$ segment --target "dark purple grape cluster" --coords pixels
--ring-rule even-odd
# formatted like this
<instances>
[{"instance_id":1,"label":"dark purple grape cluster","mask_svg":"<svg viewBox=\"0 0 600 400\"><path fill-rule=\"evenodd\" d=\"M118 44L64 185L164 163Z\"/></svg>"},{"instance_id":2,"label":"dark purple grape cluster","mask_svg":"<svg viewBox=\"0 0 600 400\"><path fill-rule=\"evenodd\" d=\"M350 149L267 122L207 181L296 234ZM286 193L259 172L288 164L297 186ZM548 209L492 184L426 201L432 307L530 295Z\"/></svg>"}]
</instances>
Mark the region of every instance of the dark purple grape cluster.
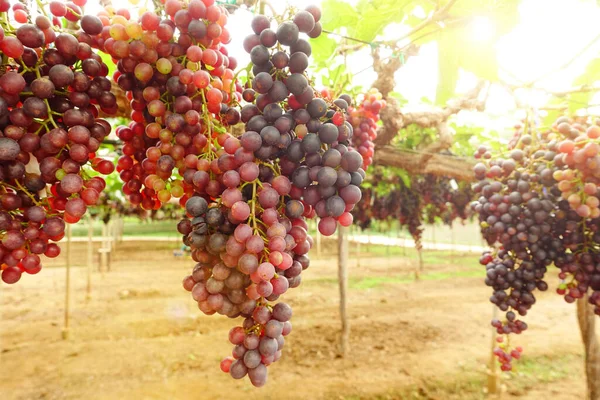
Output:
<instances>
[{"instance_id":1,"label":"dark purple grape cluster","mask_svg":"<svg viewBox=\"0 0 600 400\"><path fill-rule=\"evenodd\" d=\"M450 179L431 175L413 175L409 184L405 183L399 176L384 176L379 169L375 169L370 179L372 187L363 189L363 198L352 211L355 220L362 229L368 228L373 220L382 220L392 219L397 220L401 226L406 227L414 240L417 248L422 248L421 239L424 223L435 223L439 218L448 225L458 218L464 219L468 217L469 204L472 197L472 191L469 184L461 184L454 188L450 183Z\"/></svg>"},{"instance_id":2,"label":"dark purple grape cluster","mask_svg":"<svg viewBox=\"0 0 600 400\"><path fill-rule=\"evenodd\" d=\"M546 291L549 287L543 277L552 264L561 269L558 277L563 281L556 290L570 303L585 296L590 288L589 302L596 307L596 313L600 315L600 268L596 267L600 259L594 244L600 237L597 232L600 225L599 160L600 146L596 143L600 135L600 127L586 122L574 123L566 118L560 118L549 132L538 132L526 123L516 131L520 134L514 139L507 158L494 157L484 146L478 149L476 156L490 161L475 164L474 173L479 182L473 188L481 196L473 204L473 210L479 214L482 235L490 245L497 245L499 250L484 253L479 262L487 267L485 283L494 289L490 301L507 313L504 322L493 322L499 334L520 333L526 329L526 323L515 319L516 314L524 316L536 301L534 290ZM499 355L504 368L510 368L505 352Z\"/></svg>"}]
</instances>

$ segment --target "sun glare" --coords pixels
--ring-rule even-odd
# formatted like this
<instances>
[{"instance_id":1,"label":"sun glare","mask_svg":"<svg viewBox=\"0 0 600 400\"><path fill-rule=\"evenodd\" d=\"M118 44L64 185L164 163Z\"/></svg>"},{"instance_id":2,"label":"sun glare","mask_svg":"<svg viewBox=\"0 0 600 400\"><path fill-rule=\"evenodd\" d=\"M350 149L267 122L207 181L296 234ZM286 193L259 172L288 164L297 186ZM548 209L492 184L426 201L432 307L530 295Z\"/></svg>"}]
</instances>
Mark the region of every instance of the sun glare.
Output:
<instances>
[{"instance_id":1,"label":"sun glare","mask_svg":"<svg viewBox=\"0 0 600 400\"><path fill-rule=\"evenodd\" d=\"M495 31L495 26L489 18L485 17L475 17L470 27L472 31L472 40L480 42L488 42L494 37Z\"/></svg>"}]
</instances>

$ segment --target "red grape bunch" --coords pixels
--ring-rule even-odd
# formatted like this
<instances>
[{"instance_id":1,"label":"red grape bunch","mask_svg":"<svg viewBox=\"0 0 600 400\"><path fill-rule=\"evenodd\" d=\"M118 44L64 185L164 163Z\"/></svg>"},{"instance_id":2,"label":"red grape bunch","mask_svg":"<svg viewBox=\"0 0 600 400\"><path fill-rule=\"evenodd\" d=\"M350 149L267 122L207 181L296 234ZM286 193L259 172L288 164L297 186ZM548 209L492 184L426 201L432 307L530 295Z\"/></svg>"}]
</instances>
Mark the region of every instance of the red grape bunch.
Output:
<instances>
[{"instance_id":1,"label":"red grape bunch","mask_svg":"<svg viewBox=\"0 0 600 400\"><path fill-rule=\"evenodd\" d=\"M49 3L50 16L44 8L32 23L19 2L12 7L13 17L20 24L14 28L6 17L0 23L0 50L3 54L3 67L0 82L0 200L2 207L0 214L0 261L3 282L14 283L20 279L22 272L37 273L41 267L40 254L55 258L61 250L55 243L64 236L65 222L76 223L86 212L88 206L95 204L105 185L103 178L91 176L86 170L90 167L104 175L115 169L110 161L97 158L95 154L112 127L104 120L98 118L99 108L108 114L116 110L116 98L111 92L111 84L107 78L108 68L82 37L73 32L61 28L63 19L76 22L82 13L79 7L72 3ZM0 4L0 12L5 15L11 11L9 1L3 0Z\"/></svg>"},{"instance_id":2,"label":"red grape bunch","mask_svg":"<svg viewBox=\"0 0 600 400\"><path fill-rule=\"evenodd\" d=\"M307 232L306 218L321 217L319 228L323 234L333 234L338 223L348 226L352 221L350 211L361 198L360 184L364 177L362 156L350 147L353 129L345 116L351 101L346 94L332 101L313 89L306 74L311 48L307 40L301 38L301 32L315 38L320 32L320 10L311 6L275 28L267 17L258 14L252 21L253 34L245 40L245 48L251 55L253 77L241 95L247 103L239 113L246 130L238 138L225 133L219 136L212 161L202 156L191 180L196 194L186 201L187 217L177 226L197 263L191 275L184 279L184 287L191 292L201 311L209 315L217 313L233 318L245 317L243 324L232 329L229 338L234 347L232 356L224 359L220 367L237 379L248 375L254 386L266 384L267 366L280 358L285 336L291 332L291 308L284 303L275 303L285 292L301 284L301 272L309 266L308 252L314 243Z\"/></svg>"},{"instance_id":3,"label":"red grape bunch","mask_svg":"<svg viewBox=\"0 0 600 400\"><path fill-rule=\"evenodd\" d=\"M141 205L144 209L156 209L173 197L182 199L181 204L195 191L192 176L198 171L208 171L211 162L218 157L216 150L222 146L227 126L240 122L240 113L235 106L241 98L241 87L234 78L233 70L237 65L235 58L229 56L225 46L231 39L226 27L228 12L212 0L166 0L163 10L147 11L136 20L130 17L128 9L100 13L100 16L84 16L81 21L82 33L94 46L111 55L118 66L113 78L126 93L131 103L131 124L117 128L117 136L124 142L123 153L116 165L124 184L123 190L133 205Z\"/></svg>"},{"instance_id":4,"label":"red grape bunch","mask_svg":"<svg viewBox=\"0 0 600 400\"><path fill-rule=\"evenodd\" d=\"M377 136L377 123L379 120L379 113L386 105L386 101L382 99L382 95L375 89L371 89L367 94L365 94L363 100L358 107L349 109L350 120L354 129L354 133L352 139L352 144L359 152L363 157L363 169L367 169L372 163L372 159L374 152L374 145L373 141Z\"/></svg>"}]
</instances>

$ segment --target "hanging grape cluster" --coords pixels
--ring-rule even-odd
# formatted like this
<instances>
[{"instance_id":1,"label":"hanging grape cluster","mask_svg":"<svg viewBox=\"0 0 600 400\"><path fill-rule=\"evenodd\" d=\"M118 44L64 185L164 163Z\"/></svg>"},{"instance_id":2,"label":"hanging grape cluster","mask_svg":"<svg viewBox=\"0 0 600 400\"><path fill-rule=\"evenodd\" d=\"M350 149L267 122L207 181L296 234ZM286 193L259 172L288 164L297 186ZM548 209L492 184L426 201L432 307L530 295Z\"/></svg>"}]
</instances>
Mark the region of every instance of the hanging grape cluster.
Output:
<instances>
[{"instance_id":1,"label":"hanging grape cluster","mask_svg":"<svg viewBox=\"0 0 600 400\"><path fill-rule=\"evenodd\" d=\"M354 129L354 133L352 139L353 146L358 149L359 153L363 156L363 167L365 170L372 164L375 146L373 142L377 136L377 123L379 120L379 112L386 106L386 102L382 97L381 93L376 89L371 89L367 94L363 96L363 101L355 108L349 108L350 120Z\"/></svg>"},{"instance_id":2,"label":"hanging grape cluster","mask_svg":"<svg viewBox=\"0 0 600 400\"><path fill-rule=\"evenodd\" d=\"M446 224L450 225L456 219L464 220L470 217L470 202L473 197L470 185L458 182L454 188L449 179L432 175L414 175L406 182L393 172L388 176L384 176L384 170L376 169L369 181L370 187L363 189L363 197L352 212L356 222L362 229L366 229L371 225L372 221L397 220L402 227L406 227L414 240L417 250L422 247L421 240L424 223L433 224L439 218Z\"/></svg>"},{"instance_id":3,"label":"hanging grape cluster","mask_svg":"<svg viewBox=\"0 0 600 400\"><path fill-rule=\"evenodd\" d=\"M351 209L362 199L359 186L364 178L363 157L352 147L353 127L347 119L351 99L346 94L332 100L326 91L315 91L306 72L312 47L300 34L316 37L320 34L320 11L311 6L277 25L265 16L256 16L252 21L253 33L243 42L252 60L251 79L241 94L246 103L239 113L246 130L238 137L228 136L214 155L211 171L194 173L194 180L203 183L195 188L196 194L185 202L188 218L181 221L178 228L197 263L191 275L184 279L184 287L191 292L201 311L207 314L218 313L232 318L245 317L243 324L230 330L229 340L235 346L231 356L224 359L220 368L238 380L247 375L255 386L264 386L267 376L266 367L280 358L285 336L291 332L291 308L285 303L274 303L288 290L301 284L301 272L309 266L308 252L314 242L307 232L306 218L320 217L319 230L325 235L334 234L338 223L348 227L352 222Z\"/></svg>"},{"instance_id":4,"label":"hanging grape cluster","mask_svg":"<svg viewBox=\"0 0 600 400\"><path fill-rule=\"evenodd\" d=\"M495 249L484 253L479 261L486 266L486 284L494 289L490 301L506 313L503 321L496 320L491 323L501 335L524 332L528 325L517 317L526 315L536 301L535 290L548 290L548 284L544 279L548 268L553 265L560 268L558 292L570 303L589 294L588 301L595 306L595 313L600 315L600 254L598 246L600 215L600 195L598 188L600 173L600 128L597 123L585 120L573 121L561 116L554 124L551 131L539 133L533 124L526 121L505 158L495 157L485 148L478 149L476 156L488 161L477 164L473 169L479 182L473 187L480 197L472 206L479 215L482 235ZM512 370L511 360L520 358L522 349L511 349L506 338L498 337L500 345L496 352L504 371Z\"/></svg>"},{"instance_id":5,"label":"hanging grape cluster","mask_svg":"<svg viewBox=\"0 0 600 400\"><path fill-rule=\"evenodd\" d=\"M53 2L48 6L52 15L39 15L32 22L22 3L17 3L11 8L9 1L3 0L0 4L0 15L11 15L20 25L14 28L6 17L0 21L0 49L3 59L0 75L0 189L0 262L4 283L16 283L24 272L35 275L42 267L40 255L55 257L61 252L57 242L64 236L65 222L75 223L85 214L88 207L95 204L106 184L100 176L91 177L90 168L104 175L114 171L113 163L96 156L96 152L112 128L105 120L98 118L99 109L108 114L116 112L116 99L111 89L107 66L87 42L78 33L60 29L63 20L77 21L82 11L76 4Z\"/></svg>"}]
</instances>

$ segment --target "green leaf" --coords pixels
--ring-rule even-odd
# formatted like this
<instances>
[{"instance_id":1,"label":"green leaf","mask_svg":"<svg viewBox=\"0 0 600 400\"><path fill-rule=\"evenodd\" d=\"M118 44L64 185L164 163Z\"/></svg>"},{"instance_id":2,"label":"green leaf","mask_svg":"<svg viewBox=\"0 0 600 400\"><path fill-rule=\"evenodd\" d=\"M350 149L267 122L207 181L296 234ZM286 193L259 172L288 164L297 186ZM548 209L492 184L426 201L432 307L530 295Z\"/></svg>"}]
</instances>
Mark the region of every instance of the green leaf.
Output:
<instances>
[{"instance_id":1,"label":"green leaf","mask_svg":"<svg viewBox=\"0 0 600 400\"><path fill-rule=\"evenodd\" d=\"M438 82L436 90L436 104L445 104L454 94L459 74L459 67L460 63L459 58L459 53L454 48L453 44L448 42L448 34L442 37L438 43Z\"/></svg>"},{"instance_id":2,"label":"green leaf","mask_svg":"<svg viewBox=\"0 0 600 400\"><path fill-rule=\"evenodd\" d=\"M594 92L582 92L580 93L574 93L569 96L568 102L568 106L569 114L573 115L577 111L581 109L586 109L588 106Z\"/></svg>"},{"instance_id":3,"label":"green leaf","mask_svg":"<svg viewBox=\"0 0 600 400\"><path fill-rule=\"evenodd\" d=\"M315 39L311 39L310 42L312 49L312 57L318 67L326 68L334 54L338 44L335 40L324 34Z\"/></svg>"},{"instance_id":4,"label":"green leaf","mask_svg":"<svg viewBox=\"0 0 600 400\"><path fill-rule=\"evenodd\" d=\"M340 0L327 0L322 3L322 17L320 21L325 30L333 31L338 28L343 27L352 27L356 26L359 20L359 15L355 9L348 3Z\"/></svg>"},{"instance_id":5,"label":"green leaf","mask_svg":"<svg viewBox=\"0 0 600 400\"><path fill-rule=\"evenodd\" d=\"M403 169L397 168L399 169L395 169L396 174L399 176L406 187L409 188L411 187L411 177L407 171Z\"/></svg>"},{"instance_id":6,"label":"green leaf","mask_svg":"<svg viewBox=\"0 0 600 400\"><path fill-rule=\"evenodd\" d=\"M584 72L574 80L573 84L577 86L590 85L594 83L595 81L600 80L600 58L595 58L588 64Z\"/></svg>"},{"instance_id":7,"label":"green leaf","mask_svg":"<svg viewBox=\"0 0 600 400\"><path fill-rule=\"evenodd\" d=\"M438 34L439 80L436 96L436 102L443 105L454 93L458 76L458 67L470 72L483 79L494 81L498 80L498 63L494 45L499 37L512 29L518 21L518 0L463 0L456 3L450 10L451 17L448 27ZM494 34L487 40L481 40L473 34L473 21L478 17L487 18L494 29Z\"/></svg>"},{"instance_id":8,"label":"green leaf","mask_svg":"<svg viewBox=\"0 0 600 400\"><path fill-rule=\"evenodd\" d=\"M586 86L594 84L596 81L600 80L600 58L595 58L588 63L584 72L573 81L574 86ZM578 110L587 107L595 92L587 92L573 93L568 96L569 110L570 114L574 114Z\"/></svg>"},{"instance_id":9,"label":"green leaf","mask_svg":"<svg viewBox=\"0 0 600 400\"><path fill-rule=\"evenodd\" d=\"M414 0L403 0L399 1L387 0L362 0L358 7L361 17L355 29L354 33L357 38L370 42L374 40L383 30L386 26L393 22L401 22L405 18L408 11L412 11L407 8L409 4L414 2Z\"/></svg>"}]
</instances>

